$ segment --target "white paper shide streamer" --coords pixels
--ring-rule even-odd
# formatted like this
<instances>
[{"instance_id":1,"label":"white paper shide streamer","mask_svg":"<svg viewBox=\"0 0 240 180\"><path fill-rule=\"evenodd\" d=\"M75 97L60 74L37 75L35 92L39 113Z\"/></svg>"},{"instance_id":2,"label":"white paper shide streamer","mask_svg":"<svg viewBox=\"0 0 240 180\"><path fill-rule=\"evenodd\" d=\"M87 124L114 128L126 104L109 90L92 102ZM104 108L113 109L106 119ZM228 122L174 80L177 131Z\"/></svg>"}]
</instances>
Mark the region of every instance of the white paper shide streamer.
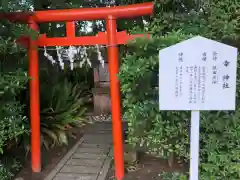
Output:
<instances>
[{"instance_id":1,"label":"white paper shide streamer","mask_svg":"<svg viewBox=\"0 0 240 180\"><path fill-rule=\"evenodd\" d=\"M48 48L44 47L44 56L53 64L57 63L56 62L53 58L52 56L47 53L47 49Z\"/></svg>"},{"instance_id":2,"label":"white paper shide streamer","mask_svg":"<svg viewBox=\"0 0 240 180\"><path fill-rule=\"evenodd\" d=\"M47 53L47 49L48 48L44 47L44 55L53 65L57 63L58 60L58 64L59 63L61 69L64 69L64 62L69 61L70 63L70 69L73 70L74 68L74 64L77 56L80 56L79 68L80 67L81 69L86 62L91 68L92 66L92 64L88 55L87 52L88 49L94 49L91 47L92 48L88 48L85 46L81 47L69 46L69 48L67 49L63 47L59 46L56 46L56 49L55 49L57 57L57 59L56 61L51 55ZM102 66L104 69L104 59L100 50L100 46L96 44L95 48L97 55L97 57L99 62ZM103 47L102 45L101 49Z\"/></svg>"}]
</instances>

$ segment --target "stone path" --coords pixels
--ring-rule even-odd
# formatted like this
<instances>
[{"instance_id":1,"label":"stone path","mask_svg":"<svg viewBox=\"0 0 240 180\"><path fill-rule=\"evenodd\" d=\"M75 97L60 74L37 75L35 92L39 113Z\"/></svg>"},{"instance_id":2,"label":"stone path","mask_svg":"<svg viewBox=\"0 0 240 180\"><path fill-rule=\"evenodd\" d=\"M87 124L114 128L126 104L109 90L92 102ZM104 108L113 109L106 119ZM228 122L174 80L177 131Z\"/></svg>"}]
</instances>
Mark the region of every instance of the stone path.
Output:
<instances>
[{"instance_id":1,"label":"stone path","mask_svg":"<svg viewBox=\"0 0 240 180\"><path fill-rule=\"evenodd\" d=\"M92 125L87 126L84 131L84 135L76 144L65 156L59 163L51 173L44 180L105 180L106 177L111 164L112 158L112 131L111 122L99 122Z\"/></svg>"}]
</instances>

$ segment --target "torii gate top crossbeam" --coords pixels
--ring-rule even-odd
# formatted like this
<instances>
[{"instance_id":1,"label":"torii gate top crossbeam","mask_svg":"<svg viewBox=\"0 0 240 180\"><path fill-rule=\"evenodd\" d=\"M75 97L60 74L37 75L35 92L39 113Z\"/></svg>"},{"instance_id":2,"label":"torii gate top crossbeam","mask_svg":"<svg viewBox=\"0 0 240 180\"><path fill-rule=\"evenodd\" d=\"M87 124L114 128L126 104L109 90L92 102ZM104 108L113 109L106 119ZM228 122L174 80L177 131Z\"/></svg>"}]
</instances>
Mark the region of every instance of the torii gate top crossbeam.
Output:
<instances>
[{"instance_id":1,"label":"torii gate top crossbeam","mask_svg":"<svg viewBox=\"0 0 240 180\"><path fill-rule=\"evenodd\" d=\"M129 18L139 16L148 15L153 13L153 6L154 6L152 2L147 2L149 3L145 3L123 6L110 7L96 8L78 8L74 9L54 10L47 10L31 12L27 12L23 13L24 12L4 13L0 14L0 19L4 18L13 21L21 22L22 23L26 23L28 22L30 18L36 22L38 23L49 22L72 21L91 20L96 20L105 19L109 16L112 16L118 19L123 18Z\"/></svg>"}]
</instances>

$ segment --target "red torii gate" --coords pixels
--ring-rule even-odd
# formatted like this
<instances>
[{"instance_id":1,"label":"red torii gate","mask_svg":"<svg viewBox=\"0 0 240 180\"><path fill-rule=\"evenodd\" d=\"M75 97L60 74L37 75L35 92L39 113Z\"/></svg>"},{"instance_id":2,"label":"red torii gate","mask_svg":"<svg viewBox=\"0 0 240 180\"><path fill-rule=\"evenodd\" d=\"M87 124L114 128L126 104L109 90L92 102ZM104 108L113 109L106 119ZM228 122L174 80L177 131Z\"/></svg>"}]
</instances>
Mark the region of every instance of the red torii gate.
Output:
<instances>
[{"instance_id":1,"label":"red torii gate","mask_svg":"<svg viewBox=\"0 0 240 180\"><path fill-rule=\"evenodd\" d=\"M86 8L57 10L49 10L30 12L26 12L4 13L0 14L0 19L4 18L14 22L25 23L29 25L33 30L38 31L38 27L37 23L52 22L59 22L66 21L66 37L61 37L47 38L46 35L41 35L35 40L25 37L20 38L18 41L28 47L29 51L28 53L29 57L29 76L31 77L30 84L30 108L31 130L32 168L33 172L40 172L41 170L40 130L40 113L39 90L39 76L38 53L38 46L60 46L83 45L93 45L100 44L108 46L108 55L110 79L110 89L112 109L113 135L115 168L115 175L118 180L122 180L124 176L123 142L122 135L122 124L120 112L121 111L120 104L120 88L119 81L117 77L119 67L118 58L118 49L117 45L121 44L125 44L129 41L137 37L141 37L145 35L128 35L125 31L117 32L117 27L116 20L122 18L128 18L152 14L154 5L150 2L146 3L124 6L97 8ZM74 21L85 20L99 20L101 19L106 20L106 32L102 32L95 36L75 37L75 25Z\"/></svg>"}]
</instances>

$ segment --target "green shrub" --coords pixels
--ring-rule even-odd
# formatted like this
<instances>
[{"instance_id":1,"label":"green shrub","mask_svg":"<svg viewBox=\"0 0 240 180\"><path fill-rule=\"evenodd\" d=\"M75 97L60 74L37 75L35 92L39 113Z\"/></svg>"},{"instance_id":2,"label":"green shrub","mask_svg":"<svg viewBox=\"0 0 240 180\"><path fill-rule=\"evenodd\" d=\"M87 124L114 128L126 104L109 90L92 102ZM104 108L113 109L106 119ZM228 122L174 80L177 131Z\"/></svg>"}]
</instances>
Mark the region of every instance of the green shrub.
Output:
<instances>
[{"instance_id":1,"label":"green shrub","mask_svg":"<svg viewBox=\"0 0 240 180\"><path fill-rule=\"evenodd\" d=\"M187 180L187 179L183 174L176 172L175 173L163 172L164 173L160 173L159 176L164 180Z\"/></svg>"},{"instance_id":2,"label":"green shrub","mask_svg":"<svg viewBox=\"0 0 240 180\"><path fill-rule=\"evenodd\" d=\"M10 180L14 175L6 168L2 165L0 165L0 176L1 180Z\"/></svg>"},{"instance_id":3,"label":"green shrub","mask_svg":"<svg viewBox=\"0 0 240 180\"><path fill-rule=\"evenodd\" d=\"M24 134L28 134L29 129L25 126L28 120L24 113L24 105L20 101L19 95L21 94L21 91L25 89L28 80L27 73L22 70L23 69L18 68L18 62L22 61L21 51L18 51L15 46L13 46L11 39L7 39L10 41L5 41L3 45L3 41L0 42L0 53L1 57L0 62L0 138L0 152L3 154L9 148L16 144L20 137ZM14 162L11 167L8 166L4 163L2 163L2 156L1 154L0 165L0 180L10 180L13 176L13 171L18 170L19 166ZM17 56L17 60L15 59Z\"/></svg>"},{"instance_id":4,"label":"green shrub","mask_svg":"<svg viewBox=\"0 0 240 180\"><path fill-rule=\"evenodd\" d=\"M0 115L0 137L1 135L0 144L0 151L2 154L4 149L7 145L11 145L6 143L8 143L12 140L13 140L17 141L19 136L28 132L25 126L24 125L24 121L25 123L27 119L25 116L21 115L23 109L19 103L15 102L16 103L13 102L9 103L5 103L0 105L1 112Z\"/></svg>"},{"instance_id":5,"label":"green shrub","mask_svg":"<svg viewBox=\"0 0 240 180\"><path fill-rule=\"evenodd\" d=\"M0 152L3 153L5 147L10 145L9 142L17 141L18 137L28 131L25 126L25 122L27 121L27 117L24 114L24 105L21 104L18 97L22 90L24 90L26 86L28 78L27 73L22 70L15 65L19 63L16 62L22 60L21 51L14 45L13 40L9 38L3 43L4 38L1 38L0 47L0 57L1 55L0 64L0 138ZM16 56L20 59L15 60ZM16 68L10 67L11 65Z\"/></svg>"},{"instance_id":6,"label":"green shrub","mask_svg":"<svg viewBox=\"0 0 240 180\"><path fill-rule=\"evenodd\" d=\"M0 179L3 180L10 180L14 177L14 173L17 171L19 171L21 167L22 167L20 163L17 159L13 158L5 158L0 161Z\"/></svg>"},{"instance_id":7,"label":"green shrub","mask_svg":"<svg viewBox=\"0 0 240 180\"><path fill-rule=\"evenodd\" d=\"M237 13L240 9L240 4L235 1L220 0L222 1L212 1L211 4L203 4L201 12L191 8L182 10L182 5L174 9L169 4L177 1L163 1L163 5L157 5L159 11L146 28L153 34L152 40L138 40L129 45L129 51L123 61L120 72L121 89L123 94L123 99L124 117L128 122L128 142L134 146L139 146L144 147L150 153L169 160L170 165L174 160L189 162L189 139L190 113L173 111L163 112L159 112L158 95L158 52L159 50L196 35L200 35L230 44L238 39L238 35L240 24ZM240 143L239 139L240 135L240 117L239 91L240 85L237 80L237 106L235 112L201 112L200 158L200 175L202 180L218 180L227 179L236 180L240 179Z\"/></svg>"}]
</instances>

